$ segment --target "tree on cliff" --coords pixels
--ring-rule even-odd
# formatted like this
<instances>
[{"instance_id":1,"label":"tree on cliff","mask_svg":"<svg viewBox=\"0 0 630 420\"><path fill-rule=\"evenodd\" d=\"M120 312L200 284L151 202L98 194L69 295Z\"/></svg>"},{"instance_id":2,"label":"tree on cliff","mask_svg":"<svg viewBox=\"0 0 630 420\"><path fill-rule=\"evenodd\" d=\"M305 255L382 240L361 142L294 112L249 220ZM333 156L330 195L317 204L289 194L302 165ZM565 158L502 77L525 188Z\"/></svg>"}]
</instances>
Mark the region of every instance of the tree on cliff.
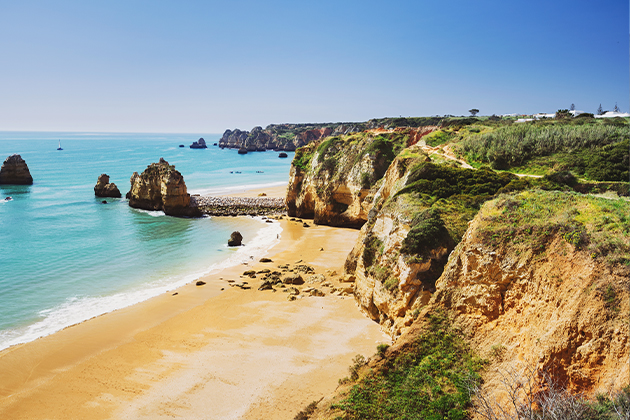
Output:
<instances>
[{"instance_id":1,"label":"tree on cliff","mask_svg":"<svg viewBox=\"0 0 630 420\"><path fill-rule=\"evenodd\" d=\"M472 114L470 115L474 117L478 114L476 113L479 113L479 109L473 109L475 108L471 109L468 111Z\"/></svg>"}]
</instances>

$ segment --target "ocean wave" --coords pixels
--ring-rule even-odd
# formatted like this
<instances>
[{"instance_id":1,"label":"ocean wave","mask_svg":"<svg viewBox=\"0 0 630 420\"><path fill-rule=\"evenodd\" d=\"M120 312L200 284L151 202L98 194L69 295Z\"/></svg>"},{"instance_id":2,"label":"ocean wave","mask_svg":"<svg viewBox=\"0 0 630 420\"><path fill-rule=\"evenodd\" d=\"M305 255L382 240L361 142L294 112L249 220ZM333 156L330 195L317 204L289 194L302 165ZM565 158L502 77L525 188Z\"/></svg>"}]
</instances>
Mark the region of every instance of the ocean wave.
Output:
<instances>
[{"instance_id":1,"label":"ocean wave","mask_svg":"<svg viewBox=\"0 0 630 420\"><path fill-rule=\"evenodd\" d=\"M98 316L111 312L142 302L166 292L171 291L194 281L203 276L215 274L226 268L256 261L267 253L269 249L279 242L282 231L280 223L265 223L252 240L237 249L227 258L195 272L160 279L124 292L106 296L70 297L63 304L39 312L40 320L27 326L0 331L0 350L16 345L29 342ZM255 219L263 223L262 218L256 217ZM158 213L141 210L148 213Z\"/></svg>"}]
</instances>

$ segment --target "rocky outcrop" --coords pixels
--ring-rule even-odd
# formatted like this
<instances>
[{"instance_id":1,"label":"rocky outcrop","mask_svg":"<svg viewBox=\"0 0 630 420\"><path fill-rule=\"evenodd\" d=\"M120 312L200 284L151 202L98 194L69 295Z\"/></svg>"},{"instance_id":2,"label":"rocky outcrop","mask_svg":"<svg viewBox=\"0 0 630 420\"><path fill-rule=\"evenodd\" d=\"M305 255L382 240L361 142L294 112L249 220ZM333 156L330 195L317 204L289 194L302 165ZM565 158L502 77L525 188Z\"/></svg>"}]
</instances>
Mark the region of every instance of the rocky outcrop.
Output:
<instances>
[{"instance_id":1,"label":"rocky outcrop","mask_svg":"<svg viewBox=\"0 0 630 420\"><path fill-rule=\"evenodd\" d=\"M241 246L243 237L242 236L239 231L233 231L231 235L229 240L228 241L228 246Z\"/></svg>"},{"instance_id":2,"label":"rocky outcrop","mask_svg":"<svg viewBox=\"0 0 630 420\"><path fill-rule=\"evenodd\" d=\"M19 154L14 154L5 159L0 169L0 184L29 185L33 184L33 179L26 163Z\"/></svg>"},{"instance_id":3,"label":"rocky outcrop","mask_svg":"<svg viewBox=\"0 0 630 420\"><path fill-rule=\"evenodd\" d=\"M207 147L205 140L202 138L201 138L197 141L193 142L190 146L191 149L206 149Z\"/></svg>"},{"instance_id":4,"label":"rocky outcrop","mask_svg":"<svg viewBox=\"0 0 630 420\"><path fill-rule=\"evenodd\" d=\"M95 196L100 197L108 197L119 198L122 196L119 190L115 184L109 182L109 176L105 174L101 174L98 179L94 189Z\"/></svg>"},{"instance_id":5,"label":"rocky outcrop","mask_svg":"<svg viewBox=\"0 0 630 420\"><path fill-rule=\"evenodd\" d=\"M388 169L395 156L395 149L399 150L407 146L410 141L410 133L416 133L412 128L407 130L376 133L368 131L339 137L331 137L310 144L297 151L291 168L287 197L288 215L298 217L313 218L315 223L337 226L360 228L367 220L376 198L375 193L382 186L381 179ZM391 172L397 174L401 170L397 165ZM389 181L385 190L392 187L388 184L395 181Z\"/></svg>"},{"instance_id":6,"label":"rocky outcrop","mask_svg":"<svg viewBox=\"0 0 630 420\"><path fill-rule=\"evenodd\" d=\"M281 124L279 125L269 125L264 129L258 126L249 131L243 131L238 129L232 130L226 130L219 142L219 146L223 148L229 148L250 151L248 152L269 150L282 151L294 151L298 148L315 141L319 140L332 134L334 129L327 127L314 127L314 125L304 124ZM346 127L346 131L351 130Z\"/></svg>"},{"instance_id":7,"label":"rocky outcrop","mask_svg":"<svg viewBox=\"0 0 630 420\"><path fill-rule=\"evenodd\" d=\"M344 274L355 282L355 298L360 307L371 318L379 323L395 337L413 322L415 310L428 302L435 289L435 282L440 275L449 253L454 247L454 242L447 237L435 243L420 255L410 252L400 252L410 231L418 208L406 195L389 200L406 185L410 169L416 164L429 159L416 145L407 149L393 161L375 192L373 201L374 205L369 214L369 222L364 225L354 247L347 257Z\"/></svg>"},{"instance_id":8,"label":"rocky outcrop","mask_svg":"<svg viewBox=\"0 0 630 420\"><path fill-rule=\"evenodd\" d=\"M503 198L486 204L471 224L462 241L451 256L443 274L436 284L436 291L429 303L430 308L444 308L452 314L456 323L470 339L478 353L489 358L493 365L486 369L485 387L495 393L502 389L500 372L527 364L540 371L545 371L561 384L574 391L590 394L605 393L627 386L630 377L628 361L630 333L626 315L630 312L628 266L609 263L607 258L597 257L591 241L591 248L554 229L551 222L539 231L522 226L522 240L507 240L493 244L490 236L511 229L508 217L498 217L507 206L515 206L530 199L521 196L516 200ZM538 212L545 214L556 207L559 194L537 193ZM609 203L597 203L595 198L589 204L591 214L594 207L606 208ZM569 207L580 208L581 203L573 201ZM627 245L618 244L627 257ZM587 231L583 240L589 242Z\"/></svg>"},{"instance_id":9,"label":"rocky outcrop","mask_svg":"<svg viewBox=\"0 0 630 420\"><path fill-rule=\"evenodd\" d=\"M190 198L182 175L176 169L161 157L159 163L153 163L140 175L135 171L130 180L131 184L131 190L126 194L131 207L149 210L162 210L166 215L185 217L198 217L202 214L199 209L190 205Z\"/></svg>"}]
</instances>

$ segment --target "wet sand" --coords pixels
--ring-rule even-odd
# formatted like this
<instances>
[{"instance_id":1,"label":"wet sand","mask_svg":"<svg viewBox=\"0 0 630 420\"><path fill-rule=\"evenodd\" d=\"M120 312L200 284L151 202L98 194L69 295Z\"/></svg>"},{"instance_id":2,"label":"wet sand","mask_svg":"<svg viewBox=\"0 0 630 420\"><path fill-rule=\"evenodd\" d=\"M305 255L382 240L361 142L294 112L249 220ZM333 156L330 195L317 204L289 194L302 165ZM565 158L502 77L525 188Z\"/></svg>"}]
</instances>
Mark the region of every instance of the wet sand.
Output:
<instances>
[{"instance_id":1,"label":"wet sand","mask_svg":"<svg viewBox=\"0 0 630 420\"><path fill-rule=\"evenodd\" d=\"M207 284L199 287L191 284L134 306L95 318L38 340L0 352L0 418L5 419L258 419L292 419L300 409L335 389L338 379L347 375L347 368L356 353L372 356L378 343L389 342L378 326L360 313L352 298L328 294L324 297L306 297L288 302L287 293L257 290L260 280L239 277L247 269L275 268L280 264L293 264L300 260L315 267L317 274L332 270L340 271L346 256L358 235L358 231L318 226L303 229L302 224L283 220L282 240L268 254L274 263L256 263L231 268L202 278ZM228 280L247 281L253 287L247 290L229 286ZM329 276L328 282L335 283L338 278Z\"/></svg>"}]
</instances>

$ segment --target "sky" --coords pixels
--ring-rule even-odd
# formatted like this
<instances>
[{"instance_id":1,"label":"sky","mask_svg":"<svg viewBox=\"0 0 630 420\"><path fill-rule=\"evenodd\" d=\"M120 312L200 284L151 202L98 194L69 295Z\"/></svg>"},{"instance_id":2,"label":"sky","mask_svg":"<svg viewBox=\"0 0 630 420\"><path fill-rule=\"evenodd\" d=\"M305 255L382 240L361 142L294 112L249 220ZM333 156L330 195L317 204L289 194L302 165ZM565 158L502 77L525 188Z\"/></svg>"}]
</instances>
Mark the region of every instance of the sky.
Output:
<instances>
[{"instance_id":1,"label":"sky","mask_svg":"<svg viewBox=\"0 0 630 420\"><path fill-rule=\"evenodd\" d=\"M371 118L394 116L468 115L468 109L479 108L481 115L550 112L575 105L576 109L595 113L600 103L604 110L612 110L616 103L622 111L629 112L629 0L549 1L420 0L218 1L57 0L53 1L0 0L0 131L63 131L221 133L228 128L246 129L276 123L365 121Z\"/></svg>"}]
</instances>

